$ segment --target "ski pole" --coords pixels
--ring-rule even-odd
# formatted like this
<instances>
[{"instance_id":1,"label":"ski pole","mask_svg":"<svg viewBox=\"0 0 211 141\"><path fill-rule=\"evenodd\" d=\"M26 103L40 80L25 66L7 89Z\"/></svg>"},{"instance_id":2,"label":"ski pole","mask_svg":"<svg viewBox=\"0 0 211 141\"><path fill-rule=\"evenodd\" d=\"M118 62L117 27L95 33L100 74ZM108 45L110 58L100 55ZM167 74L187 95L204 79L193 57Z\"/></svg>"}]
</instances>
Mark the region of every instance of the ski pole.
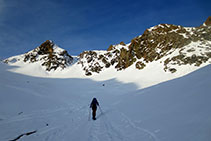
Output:
<instances>
[{"instance_id":1,"label":"ski pole","mask_svg":"<svg viewBox=\"0 0 211 141\"><path fill-rule=\"evenodd\" d=\"M102 114L103 114L103 112L99 104L99 108Z\"/></svg>"},{"instance_id":2,"label":"ski pole","mask_svg":"<svg viewBox=\"0 0 211 141\"><path fill-rule=\"evenodd\" d=\"M90 106L89 109L89 114L88 121L90 121Z\"/></svg>"}]
</instances>

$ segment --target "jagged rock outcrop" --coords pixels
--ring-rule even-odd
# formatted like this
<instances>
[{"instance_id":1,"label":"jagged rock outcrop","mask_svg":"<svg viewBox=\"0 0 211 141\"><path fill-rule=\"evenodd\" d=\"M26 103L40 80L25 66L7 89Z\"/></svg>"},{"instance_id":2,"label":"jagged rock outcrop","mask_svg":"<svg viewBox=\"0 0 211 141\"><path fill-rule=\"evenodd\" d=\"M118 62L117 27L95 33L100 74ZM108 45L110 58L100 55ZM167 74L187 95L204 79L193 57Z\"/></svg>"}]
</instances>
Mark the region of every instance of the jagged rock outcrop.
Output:
<instances>
[{"instance_id":1,"label":"jagged rock outcrop","mask_svg":"<svg viewBox=\"0 0 211 141\"><path fill-rule=\"evenodd\" d=\"M73 62L73 57L72 57L68 54L66 50L62 49L55 45L52 41L48 40L47 40L38 47L31 51L16 58L17 57L13 57L5 60L4 62L6 63L10 63L16 61L23 61L27 63L32 63L39 62L47 71L56 70L57 68L61 68L63 69L69 65Z\"/></svg>"},{"instance_id":2,"label":"jagged rock outcrop","mask_svg":"<svg viewBox=\"0 0 211 141\"><path fill-rule=\"evenodd\" d=\"M207 62L211 57L211 35L210 16L202 26L189 28L175 25L167 24L160 24L151 28L147 29L142 35L135 38L127 45L123 42L117 45L113 45L109 46L108 50L103 52L92 51L88 51L84 52L80 55L79 64L81 64L87 75L91 75L94 71L98 73L104 69L112 66L119 70L125 69L134 64L137 69L143 69L149 62L158 61L163 62L164 66L164 71L168 71L173 73L177 71L174 67L174 65L192 65L199 66L203 63Z\"/></svg>"},{"instance_id":3,"label":"jagged rock outcrop","mask_svg":"<svg viewBox=\"0 0 211 141\"><path fill-rule=\"evenodd\" d=\"M210 26L204 26L193 28L187 28L180 26L164 24L163 24L156 26L145 31L144 34L138 37L133 39L130 44L128 52L130 52L135 55L133 56L128 56L128 58L134 57L138 59L143 59L142 63L146 63L159 60L160 59L171 54L176 51L180 53L176 56L171 57L173 58L167 58L165 61L165 70L167 70L168 69L167 65L171 62L175 62L180 65L185 64L194 64L198 66L202 63L207 61L209 59L209 55L208 55L210 51L204 52L204 54L194 54L194 55L190 57L185 55L185 52L183 51L187 45L191 44L191 42L200 42L199 46L202 45L204 49L206 48L210 48L210 44L211 38L211 30ZM174 71L170 68L169 67L169 71L174 72L176 71L174 69ZM124 66L125 68L128 66ZM197 48L197 46L194 47ZM191 50L188 51L191 52Z\"/></svg>"},{"instance_id":4,"label":"jagged rock outcrop","mask_svg":"<svg viewBox=\"0 0 211 141\"><path fill-rule=\"evenodd\" d=\"M98 73L104 69L104 68L108 68L112 65L118 61L114 60L119 56L118 53L120 52L116 51L108 51L110 52L104 51L85 51L79 55L80 60L79 58L78 64L81 64L83 69L84 70L86 75L92 75L92 72Z\"/></svg>"}]
</instances>

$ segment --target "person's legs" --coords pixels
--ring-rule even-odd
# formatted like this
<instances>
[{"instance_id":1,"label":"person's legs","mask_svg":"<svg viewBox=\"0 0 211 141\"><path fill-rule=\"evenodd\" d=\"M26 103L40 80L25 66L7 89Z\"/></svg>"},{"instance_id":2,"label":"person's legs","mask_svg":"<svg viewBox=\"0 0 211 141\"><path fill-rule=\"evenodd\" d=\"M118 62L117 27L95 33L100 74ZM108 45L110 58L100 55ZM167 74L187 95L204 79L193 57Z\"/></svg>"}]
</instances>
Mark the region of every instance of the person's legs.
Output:
<instances>
[{"instance_id":1,"label":"person's legs","mask_svg":"<svg viewBox=\"0 0 211 141\"><path fill-rule=\"evenodd\" d=\"M92 111L93 120L96 120L96 108L92 108L93 112Z\"/></svg>"}]
</instances>

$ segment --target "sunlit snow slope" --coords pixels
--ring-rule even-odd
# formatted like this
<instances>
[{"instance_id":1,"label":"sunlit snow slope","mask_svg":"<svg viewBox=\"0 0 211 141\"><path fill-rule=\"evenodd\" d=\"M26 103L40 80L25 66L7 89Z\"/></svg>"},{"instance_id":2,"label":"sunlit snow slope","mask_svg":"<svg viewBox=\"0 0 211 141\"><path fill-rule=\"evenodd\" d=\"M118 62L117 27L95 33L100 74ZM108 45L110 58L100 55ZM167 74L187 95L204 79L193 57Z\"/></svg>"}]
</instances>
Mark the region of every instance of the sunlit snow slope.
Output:
<instances>
[{"instance_id":1,"label":"sunlit snow slope","mask_svg":"<svg viewBox=\"0 0 211 141\"><path fill-rule=\"evenodd\" d=\"M117 78L112 78L105 80L98 78L90 79L86 79L82 76L78 78L65 78L35 77L16 73L7 70L18 70L17 66L10 66L0 63L0 140L4 141L8 140L43 141L118 141L136 141L140 140L147 141L211 141L210 131L211 127L210 95L211 87L210 88L211 80L211 66L209 65L183 77L161 83L148 88L142 89L135 83L123 83ZM101 108L97 112L97 120L93 122L90 118L90 112L89 105L93 97L98 98Z\"/></svg>"}]
</instances>

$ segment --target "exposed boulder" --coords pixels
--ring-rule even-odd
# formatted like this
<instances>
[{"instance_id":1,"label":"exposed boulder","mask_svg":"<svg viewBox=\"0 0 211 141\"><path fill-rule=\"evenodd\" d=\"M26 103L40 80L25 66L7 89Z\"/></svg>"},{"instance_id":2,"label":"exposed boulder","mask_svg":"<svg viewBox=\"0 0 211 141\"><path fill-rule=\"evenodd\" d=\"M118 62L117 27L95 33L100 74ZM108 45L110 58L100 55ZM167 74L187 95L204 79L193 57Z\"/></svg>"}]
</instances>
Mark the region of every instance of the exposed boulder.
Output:
<instances>
[{"instance_id":1,"label":"exposed boulder","mask_svg":"<svg viewBox=\"0 0 211 141\"><path fill-rule=\"evenodd\" d=\"M143 62L139 61L137 62L136 63L136 68L140 70L142 69L146 66Z\"/></svg>"}]
</instances>

